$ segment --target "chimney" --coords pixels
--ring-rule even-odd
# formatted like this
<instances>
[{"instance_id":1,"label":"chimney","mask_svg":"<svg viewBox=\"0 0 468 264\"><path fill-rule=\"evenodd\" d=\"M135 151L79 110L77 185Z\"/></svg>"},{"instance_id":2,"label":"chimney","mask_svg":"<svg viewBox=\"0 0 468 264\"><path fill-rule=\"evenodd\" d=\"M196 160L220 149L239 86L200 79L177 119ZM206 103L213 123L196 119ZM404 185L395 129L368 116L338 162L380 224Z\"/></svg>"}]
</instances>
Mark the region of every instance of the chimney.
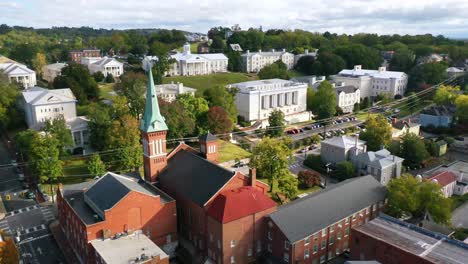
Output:
<instances>
[{"instance_id":1,"label":"chimney","mask_svg":"<svg viewBox=\"0 0 468 264\"><path fill-rule=\"evenodd\" d=\"M383 72L386 71L386 67L380 67L378 68L379 72Z\"/></svg>"},{"instance_id":2,"label":"chimney","mask_svg":"<svg viewBox=\"0 0 468 264\"><path fill-rule=\"evenodd\" d=\"M272 49L272 52L275 52L275 49Z\"/></svg>"},{"instance_id":3,"label":"chimney","mask_svg":"<svg viewBox=\"0 0 468 264\"><path fill-rule=\"evenodd\" d=\"M286 49L282 49L282 52L286 52Z\"/></svg>"},{"instance_id":4,"label":"chimney","mask_svg":"<svg viewBox=\"0 0 468 264\"><path fill-rule=\"evenodd\" d=\"M255 187L256 181L256 168L249 168L250 185L250 186Z\"/></svg>"},{"instance_id":5,"label":"chimney","mask_svg":"<svg viewBox=\"0 0 468 264\"><path fill-rule=\"evenodd\" d=\"M304 52L306 55L310 52L309 51L308 49L305 49Z\"/></svg>"},{"instance_id":6,"label":"chimney","mask_svg":"<svg viewBox=\"0 0 468 264\"><path fill-rule=\"evenodd\" d=\"M249 54L250 54L250 50L247 50L246 53Z\"/></svg>"},{"instance_id":7,"label":"chimney","mask_svg":"<svg viewBox=\"0 0 468 264\"><path fill-rule=\"evenodd\" d=\"M260 53L263 51L260 49L257 51Z\"/></svg>"},{"instance_id":8,"label":"chimney","mask_svg":"<svg viewBox=\"0 0 468 264\"><path fill-rule=\"evenodd\" d=\"M362 65L355 65L354 68L355 71L360 70L362 70Z\"/></svg>"},{"instance_id":9,"label":"chimney","mask_svg":"<svg viewBox=\"0 0 468 264\"><path fill-rule=\"evenodd\" d=\"M183 83L178 82L177 85L178 90L178 94L182 94L183 92Z\"/></svg>"},{"instance_id":10,"label":"chimney","mask_svg":"<svg viewBox=\"0 0 468 264\"><path fill-rule=\"evenodd\" d=\"M218 138L209 132L199 137L200 149L201 154L209 161L216 163L218 162L218 149L219 147Z\"/></svg>"}]
</instances>

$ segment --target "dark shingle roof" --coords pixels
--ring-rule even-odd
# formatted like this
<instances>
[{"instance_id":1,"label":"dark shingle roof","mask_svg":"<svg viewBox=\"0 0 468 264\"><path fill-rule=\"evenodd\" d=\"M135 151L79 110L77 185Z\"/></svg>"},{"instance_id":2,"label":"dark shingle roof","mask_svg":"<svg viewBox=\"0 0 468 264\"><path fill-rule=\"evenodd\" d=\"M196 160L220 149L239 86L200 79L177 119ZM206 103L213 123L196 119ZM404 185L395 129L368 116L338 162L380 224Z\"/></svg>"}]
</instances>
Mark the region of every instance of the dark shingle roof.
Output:
<instances>
[{"instance_id":1,"label":"dark shingle roof","mask_svg":"<svg viewBox=\"0 0 468 264\"><path fill-rule=\"evenodd\" d=\"M205 134L200 136L199 139L201 141L207 142L211 141L215 141L219 139L218 138L209 132Z\"/></svg>"},{"instance_id":2,"label":"dark shingle roof","mask_svg":"<svg viewBox=\"0 0 468 264\"><path fill-rule=\"evenodd\" d=\"M376 203L385 199L386 194L386 190L372 175L368 175L347 180L330 187L329 188L297 200L281 207L274 213L270 215L271 220L275 223L291 243L295 242L308 236L368 206Z\"/></svg>"},{"instance_id":3,"label":"dark shingle roof","mask_svg":"<svg viewBox=\"0 0 468 264\"><path fill-rule=\"evenodd\" d=\"M354 87L356 86L346 85L348 86L344 86L336 87L335 89L336 93L338 93L343 92L347 94L352 93L354 93L358 88Z\"/></svg>"},{"instance_id":4,"label":"dark shingle roof","mask_svg":"<svg viewBox=\"0 0 468 264\"><path fill-rule=\"evenodd\" d=\"M234 175L234 172L230 171L207 160L189 151L182 149L169 159L167 167L158 178L161 186L169 186L181 195L186 197L203 208L207 201L214 196Z\"/></svg>"},{"instance_id":5,"label":"dark shingle roof","mask_svg":"<svg viewBox=\"0 0 468 264\"><path fill-rule=\"evenodd\" d=\"M155 193L152 192L147 188L141 184L139 184L137 180L127 177L108 172L108 173L103 176L91 187L85 192L86 197L96 205L99 209L103 211L107 210L111 208L127 195L130 191L134 191L149 195L155 196Z\"/></svg>"}]
</instances>

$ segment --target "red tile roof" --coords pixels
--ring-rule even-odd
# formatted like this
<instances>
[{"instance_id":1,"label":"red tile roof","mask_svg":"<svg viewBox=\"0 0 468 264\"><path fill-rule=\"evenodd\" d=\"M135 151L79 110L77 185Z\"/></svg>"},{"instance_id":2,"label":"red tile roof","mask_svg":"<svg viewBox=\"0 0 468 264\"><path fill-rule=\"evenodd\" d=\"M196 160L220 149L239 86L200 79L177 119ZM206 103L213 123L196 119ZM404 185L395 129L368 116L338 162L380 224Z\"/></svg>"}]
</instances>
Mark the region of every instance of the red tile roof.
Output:
<instances>
[{"instance_id":1,"label":"red tile roof","mask_svg":"<svg viewBox=\"0 0 468 264\"><path fill-rule=\"evenodd\" d=\"M457 177L456 176L453 172L447 171L445 171L432 176L427 180L432 180L430 181L436 180L440 185L445 186L451 183L456 181Z\"/></svg>"},{"instance_id":2,"label":"red tile roof","mask_svg":"<svg viewBox=\"0 0 468 264\"><path fill-rule=\"evenodd\" d=\"M231 190L221 192L214 200L206 213L213 218L224 224L240 218L272 208L276 206L276 203L267 196L258 190L250 186L246 186Z\"/></svg>"}]
</instances>

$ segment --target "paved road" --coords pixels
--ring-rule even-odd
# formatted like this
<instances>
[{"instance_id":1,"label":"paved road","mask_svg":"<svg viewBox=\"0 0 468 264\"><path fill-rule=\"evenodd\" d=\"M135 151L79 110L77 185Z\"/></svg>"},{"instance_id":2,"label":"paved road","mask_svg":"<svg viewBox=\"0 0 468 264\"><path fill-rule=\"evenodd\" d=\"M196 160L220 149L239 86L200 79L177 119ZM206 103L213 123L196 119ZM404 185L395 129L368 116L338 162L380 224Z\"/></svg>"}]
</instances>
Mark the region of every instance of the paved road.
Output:
<instances>
[{"instance_id":1,"label":"paved road","mask_svg":"<svg viewBox=\"0 0 468 264\"><path fill-rule=\"evenodd\" d=\"M15 168L11 166L7 166L9 167L4 167L0 168L0 193L3 193L9 191L21 190L22 188L22 184L18 180L18 175L15 171ZM2 141L0 141L0 164L8 164L12 163L12 160L7 150L3 144L2 145Z\"/></svg>"},{"instance_id":2,"label":"paved road","mask_svg":"<svg viewBox=\"0 0 468 264\"><path fill-rule=\"evenodd\" d=\"M466 203L456 209L452 214L452 225L455 227L459 227L468 228L468 202Z\"/></svg>"},{"instance_id":3,"label":"paved road","mask_svg":"<svg viewBox=\"0 0 468 264\"><path fill-rule=\"evenodd\" d=\"M298 134L288 135L295 141L300 140L311 136L317 134L324 132L324 128L323 127L319 128L310 130L306 130L302 133ZM345 129L345 128L358 126L358 125L363 123L363 121L356 120L356 121L347 122L339 124L333 125L329 125L326 127L326 131L330 131L340 129Z\"/></svg>"},{"instance_id":4,"label":"paved road","mask_svg":"<svg viewBox=\"0 0 468 264\"><path fill-rule=\"evenodd\" d=\"M0 221L0 228L4 230L12 236L14 237L20 250L21 259L26 263L65 263L64 259L53 238L47 226L55 219L54 208L51 206L36 205L34 205L9 212L4 219Z\"/></svg>"}]
</instances>

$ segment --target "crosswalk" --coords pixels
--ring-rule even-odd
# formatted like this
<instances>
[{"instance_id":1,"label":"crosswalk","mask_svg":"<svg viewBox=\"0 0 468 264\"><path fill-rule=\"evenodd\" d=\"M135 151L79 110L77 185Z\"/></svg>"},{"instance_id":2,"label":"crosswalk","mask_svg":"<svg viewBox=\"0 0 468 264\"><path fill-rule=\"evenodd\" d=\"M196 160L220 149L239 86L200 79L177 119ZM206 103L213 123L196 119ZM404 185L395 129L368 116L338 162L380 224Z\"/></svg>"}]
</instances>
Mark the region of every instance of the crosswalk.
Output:
<instances>
[{"instance_id":1,"label":"crosswalk","mask_svg":"<svg viewBox=\"0 0 468 264\"><path fill-rule=\"evenodd\" d=\"M40 207L43 214L44 218L47 222L53 221L55 218L54 214L51 207Z\"/></svg>"},{"instance_id":2,"label":"crosswalk","mask_svg":"<svg viewBox=\"0 0 468 264\"><path fill-rule=\"evenodd\" d=\"M40 231L47 229L46 225L42 224L40 225L31 227L23 230L19 230L17 233L18 236L23 235L24 235L35 232Z\"/></svg>"},{"instance_id":3,"label":"crosswalk","mask_svg":"<svg viewBox=\"0 0 468 264\"><path fill-rule=\"evenodd\" d=\"M6 215L5 213L5 217L7 217L22 213L32 210L38 209L39 208L43 208L40 205L36 204L37 205L33 205L28 207L22 208L14 211L8 212Z\"/></svg>"},{"instance_id":4,"label":"crosswalk","mask_svg":"<svg viewBox=\"0 0 468 264\"><path fill-rule=\"evenodd\" d=\"M8 223L6 219L4 219L0 221L0 229L7 233L7 234L11 234L11 231Z\"/></svg>"}]
</instances>

